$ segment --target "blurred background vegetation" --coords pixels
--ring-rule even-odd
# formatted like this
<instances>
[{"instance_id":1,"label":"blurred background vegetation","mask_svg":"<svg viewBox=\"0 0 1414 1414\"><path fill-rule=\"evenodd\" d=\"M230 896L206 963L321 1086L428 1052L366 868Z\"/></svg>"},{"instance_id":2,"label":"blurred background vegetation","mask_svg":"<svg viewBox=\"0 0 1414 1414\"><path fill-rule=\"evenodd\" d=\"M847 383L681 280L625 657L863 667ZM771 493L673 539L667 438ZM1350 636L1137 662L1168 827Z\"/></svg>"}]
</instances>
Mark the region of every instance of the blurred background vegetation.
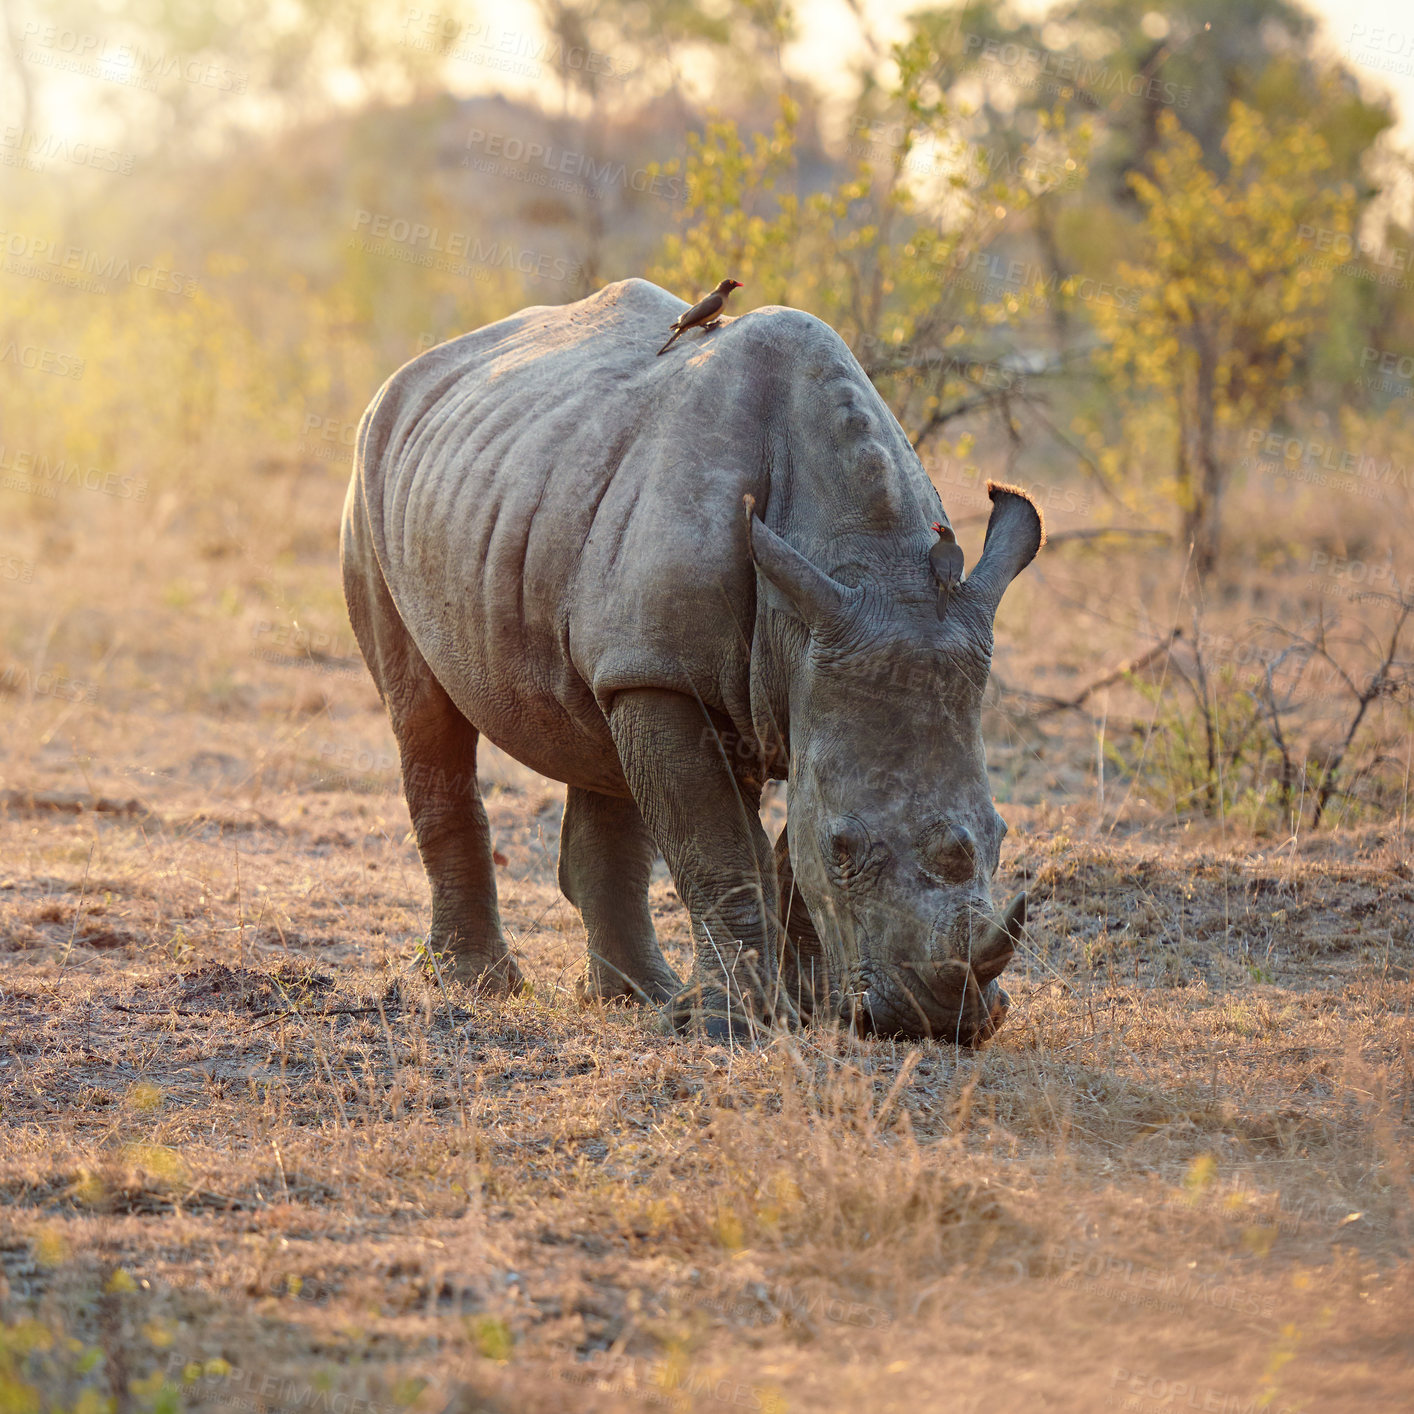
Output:
<instances>
[{"instance_id":1,"label":"blurred background vegetation","mask_svg":"<svg viewBox=\"0 0 1414 1414\"><path fill-rule=\"evenodd\" d=\"M4 0L0 450L3 516L41 538L11 546L50 563L101 520L124 537L111 572L145 575L160 541L198 562L329 567L354 426L371 393L394 368L430 345L531 303L564 303L631 274L693 297L728 273L745 282L741 309L778 301L808 309L838 328L917 446L957 522L981 524L986 476L1029 486L1077 577L1051 615L1098 612L1116 629L1113 581L1127 594L1126 621L1108 639L1098 629L1072 653L1073 686L1169 635L1147 728L1133 743L1103 741L1114 769L1182 809L1221 813L1245 802L1254 821L1406 808L1414 233L1396 115L1353 46L1344 57L1316 42L1316 19L1286 0L1063 0L1045 13L975 2L917 9L898 39L858 0L835 74L809 75L787 60L813 15L778 0L541 0L513 12L457 0L134 0L107 9L57 0L41 9ZM238 612L238 575L169 583L168 606ZM337 584L302 593L305 618L338 620ZM1005 680L1014 707L1067 701ZM1178 597L1159 603L1145 577L1163 571Z\"/></svg>"}]
</instances>

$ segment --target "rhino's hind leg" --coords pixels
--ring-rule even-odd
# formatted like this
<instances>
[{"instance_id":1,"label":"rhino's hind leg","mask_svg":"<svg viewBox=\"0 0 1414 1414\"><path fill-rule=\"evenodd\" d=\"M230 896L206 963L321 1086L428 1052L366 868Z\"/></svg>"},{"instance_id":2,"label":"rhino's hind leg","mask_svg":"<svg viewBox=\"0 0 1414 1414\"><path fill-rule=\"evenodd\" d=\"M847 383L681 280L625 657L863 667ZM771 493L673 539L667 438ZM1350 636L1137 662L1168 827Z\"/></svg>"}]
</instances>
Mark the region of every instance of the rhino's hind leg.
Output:
<instances>
[{"instance_id":1,"label":"rhino's hind leg","mask_svg":"<svg viewBox=\"0 0 1414 1414\"><path fill-rule=\"evenodd\" d=\"M404 793L431 891L432 917L428 940L430 950L450 962L450 976L495 994L520 988L523 978L503 939L498 909L489 825L475 776L479 733L454 706L404 627L371 554L359 555L345 551L344 566L345 591L355 635L384 702L400 752Z\"/></svg>"},{"instance_id":2,"label":"rhino's hind leg","mask_svg":"<svg viewBox=\"0 0 1414 1414\"><path fill-rule=\"evenodd\" d=\"M695 700L667 690L638 690L617 695L608 720L624 771L646 826L662 852L691 920L695 946L692 982L674 999L673 1020L681 1030L698 1025L720 1040L748 1040L758 1023L792 1010L778 987L779 931L772 850L759 819L760 787L735 775L719 744L718 729Z\"/></svg>"},{"instance_id":3,"label":"rhino's hind leg","mask_svg":"<svg viewBox=\"0 0 1414 1414\"><path fill-rule=\"evenodd\" d=\"M496 994L519 990L524 978L506 946L499 916L490 830L476 777L477 731L459 714L431 674L416 711L392 720L400 750L404 790L433 901L428 949L450 961L450 976Z\"/></svg>"},{"instance_id":4,"label":"rhino's hind leg","mask_svg":"<svg viewBox=\"0 0 1414 1414\"><path fill-rule=\"evenodd\" d=\"M629 997L661 1004L680 991L682 983L661 955L646 897L656 848L633 799L616 799L572 786L568 790L561 832L558 875L561 891L581 912L587 935L588 964L584 990L587 995L602 998Z\"/></svg>"}]
</instances>

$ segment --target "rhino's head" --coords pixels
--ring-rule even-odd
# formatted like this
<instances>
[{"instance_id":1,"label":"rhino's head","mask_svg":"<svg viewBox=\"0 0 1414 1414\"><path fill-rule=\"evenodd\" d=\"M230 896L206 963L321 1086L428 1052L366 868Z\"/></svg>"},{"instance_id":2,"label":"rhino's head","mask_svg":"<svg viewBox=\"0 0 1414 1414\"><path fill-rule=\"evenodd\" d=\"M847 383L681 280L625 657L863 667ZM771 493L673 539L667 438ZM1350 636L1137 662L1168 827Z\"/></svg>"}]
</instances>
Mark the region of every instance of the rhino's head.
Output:
<instances>
[{"instance_id":1,"label":"rhino's head","mask_svg":"<svg viewBox=\"0 0 1414 1414\"><path fill-rule=\"evenodd\" d=\"M982 556L941 617L926 555L933 536L920 526L918 572L881 576L866 564L836 571L849 585L818 568L757 519L751 522L752 549L758 568L808 628L808 643L789 668L790 771L789 854L795 880L818 933L845 1019L866 1030L976 1043L999 1025L1008 1003L995 980L1010 959L1024 922L1024 895L998 919L990 891L1006 826L992 804L980 726L983 691L990 667L994 615L1006 586L1033 558L1045 537L1039 514L1026 496L1006 488L988 487L994 504Z\"/></svg>"}]
</instances>

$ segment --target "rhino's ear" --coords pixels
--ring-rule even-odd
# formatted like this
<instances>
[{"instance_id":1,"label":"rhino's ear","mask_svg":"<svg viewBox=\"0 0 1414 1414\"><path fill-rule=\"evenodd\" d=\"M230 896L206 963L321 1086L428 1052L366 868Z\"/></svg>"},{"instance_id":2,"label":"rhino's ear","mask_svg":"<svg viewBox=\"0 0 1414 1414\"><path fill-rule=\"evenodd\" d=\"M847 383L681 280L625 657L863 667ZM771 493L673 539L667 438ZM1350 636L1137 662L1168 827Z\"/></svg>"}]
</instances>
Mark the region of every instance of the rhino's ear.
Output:
<instances>
[{"instance_id":1,"label":"rhino's ear","mask_svg":"<svg viewBox=\"0 0 1414 1414\"><path fill-rule=\"evenodd\" d=\"M1045 541L1045 529L1041 513L1029 496L1019 488L988 482L987 490L993 504L981 556L964 586L967 600L985 611L989 619L994 616L1003 594L1010 583L1032 560Z\"/></svg>"},{"instance_id":2,"label":"rhino's ear","mask_svg":"<svg viewBox=\"0 0 1414 1414\"><path fill-rule=\"evenodd\" d=\"M798 615L812 629L822 626L842 613L850 601L851 591L814 565L754 515L754 497L748 495L743 498L747 511L749 548L757 569L787 600Z\"/></svg>"}]
</instances>

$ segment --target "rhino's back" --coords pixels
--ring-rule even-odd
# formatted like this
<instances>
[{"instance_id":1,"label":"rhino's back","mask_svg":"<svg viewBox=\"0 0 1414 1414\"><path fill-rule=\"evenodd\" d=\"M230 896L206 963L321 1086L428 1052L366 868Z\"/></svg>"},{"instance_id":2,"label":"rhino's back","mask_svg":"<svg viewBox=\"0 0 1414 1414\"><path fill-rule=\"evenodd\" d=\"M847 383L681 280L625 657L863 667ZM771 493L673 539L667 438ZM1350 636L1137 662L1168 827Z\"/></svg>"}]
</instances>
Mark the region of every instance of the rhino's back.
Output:
<instances>
[{"instance_id":1,"label":"rhino's back","mask_svg":"<svg viewBox=\"0 0 1414 1414\"><path fill-rule=\"evenodd\" d=\"M764 502L769 488L769 416L762 414L774 375L756 340L731 338L733 325L661 359L655 353L683 303L644 281L627 281L571 306L533 308L427 352L400 370L379 393L361 428L352 497L366 509L373 546L401 620L459 709L492 741L546 774L601 790L624 787L603 715L615 692L636 687L661 687L694 694L747 729L750 722L749 665L756 596L740 497L750 490Z\"/></svg>"}]
</instances>

